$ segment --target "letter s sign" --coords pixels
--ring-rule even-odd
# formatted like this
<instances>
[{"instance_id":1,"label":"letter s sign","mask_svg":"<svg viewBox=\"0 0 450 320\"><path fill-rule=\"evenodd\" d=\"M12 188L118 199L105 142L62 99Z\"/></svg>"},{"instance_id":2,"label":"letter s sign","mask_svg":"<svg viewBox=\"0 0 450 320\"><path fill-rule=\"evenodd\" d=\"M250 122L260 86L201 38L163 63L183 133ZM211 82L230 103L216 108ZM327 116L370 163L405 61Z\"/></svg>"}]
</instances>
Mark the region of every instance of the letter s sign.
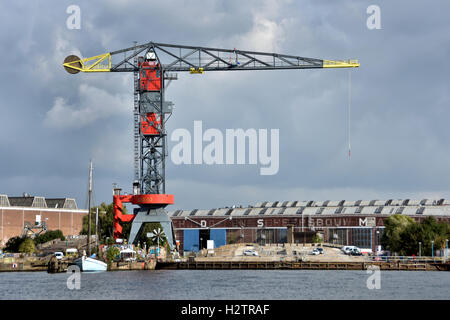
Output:
<instances>
[{"instance_id":1,"label":"letter s sign","mask_svg":"<svg viewBox=\"0 0 450 320\"><path fill-rule=\"evenodd\" d=\"M261 228L264 227L264 220L262 219L258 219L257 222L257 227Z\"/></svg>"}]
</instances>

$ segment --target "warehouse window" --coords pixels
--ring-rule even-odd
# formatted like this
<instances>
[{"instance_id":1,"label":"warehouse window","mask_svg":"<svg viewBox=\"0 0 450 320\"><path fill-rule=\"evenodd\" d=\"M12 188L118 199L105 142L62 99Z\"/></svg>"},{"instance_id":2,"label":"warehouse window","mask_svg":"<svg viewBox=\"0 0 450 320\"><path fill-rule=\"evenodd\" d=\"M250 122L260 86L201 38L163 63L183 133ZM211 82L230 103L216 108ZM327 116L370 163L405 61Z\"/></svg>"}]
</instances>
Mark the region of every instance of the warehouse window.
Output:
<instances>
[{"instance_id":1,"label":"warehouse window","mask_svg":"<svg viewBox=\"0 0 450 320\"><path fill-rule=\"evenodd\" d=\"M176 210L173 215L174 216L179 216L182 212L182 210Z\"/></svg>"},{"instance_id":2,"label":"warehouse window","mask_svg":"<svg viewBox=\"0 0 450 320\"><path fill-rule=\"evenodd\" d=\"M360 206L360 205L362 201L363 200L359 200L355 202L355 206Z\"/></svg>"},{"instance_id":3,"label":"warehouse window","mask_svg":"<svg viewBox=\"0 0 450 320\"><path fill-rule=\"evenodd\" d=\"M322 207L320 207L316 212L316 214L321 214L323 212L324 208Z\"/></svg>"},{"instance_id":4,"label":"warehouse window","mask_svg":"<svg viewBox=\"0 0 450 320\"><path fill-rule=\"evenodd\" d=\"M374 206L377 200L371 200L369 204L369 206Z\"/></svg>"},{"instance_id":5,"label":"warehouse window","mask_svg":"<svg viewBox=\"0 0 450 320\"><path fill-rule=\"evenodd\" d=\"M340 207L344 206L345 200L341 200L338 205Z\"/></svg>"},{"instance_id":6,"label":"warehouse window","mask_svg":"<svg viewBox=\"0 0 450 320\"><path fill-rule=\"evenodd\" d=\"M72 199L66 198L63 207L66 209L77 209L77 205L75 199Z\"/></svg>"},{"instance_id":7,"label":"warehouse window","mask_svg":"<svg viewBox=\"0 0 450 320\"><path fill-rule=\"evenodd\" d=\"M416 212L416 214L423 214L425 209L425 207L419 207Z\"/></svg>"},{"instance_id":8,"label":"warehouse window","mask_svg":"<svg viewBox=\"0 0 450 320\"><path fill-rule=\"evenodd\" d=\"M420 205L426 205L427 199L424 199L420 201Z\"/></svg>"},{"instance_id":9,"label":"warehouse window","mask_svg":"<svg viewBox=\"0 0 450 320\"><path fill-rule=\"evenodd\" d=\"M252 209L247 209L244 213L243 215L249 215Z\"/></svg>"},{"instance_id":10,"label":"warehouse window","mask_svg":"<svg viewBox=\"0 0 450 320\"><path fill-rule=\"evenodd\" d=\"M283 214L285 212L286 208L283 208L279 210L278 213L279 214Z\"/></svg>"},{"instance_id":11,"label":"warehouse window","mask_svg":"<svg viewBox=\"0 0 450 320\"><path fill-rule=\"evenodd\" d=\"M284 203L283 201L282 207L286 207L289 202L290 201L285 201Z\"/></svg>"},{"instance_id":12,"label":"warehouse window","mask_svg":"<svg viewBox=\"0 0 450 320\"><path fill-rule=\"evenodd\" d=\"M331 201L329 200L328 200L324 202L323 205L325 207L329 205L327 204Z\"/></svg>"},{"instance_id":13,"label":"warehouse window","mask_svg":"<svg viewBox=\"0 0 450 320\"><path fill-rule=\"evenodd\" d=\"M334 229L335 228L330 228L328 232L328 243L330 243L338 245L346 245L347 243L347 229L342 229L338 228Z\"/></svg>"},{"instance_id":14,"label":"warehouse window","mask_svg":"<svg viewBox=\"0 0 450 320\"><path fill-rule=\"evenodd\" d=\"M354 245L360 248L371 248L372 241L371 232L371 228L353 228L351 232L352 234L353 245Z\"/></svg>"},{"instance_id":15,"label":"warehouse window","mask_svg":"<svg viewBox=\"0 0 450 320\"><path fill-rule=\"evenodd\" d=\"M302 214L304 210L305 207L299 207L301 208L297 209L296 214Z\"/></svg>"},{"instance_id":16,"label":"warehouse window","mask_svg":"<svg viewBox=\"0 0 450 320\"><path fill-rule=\"evenodd\" d=\"M226 213L225 214L226 216L231 215L231 214L233 210L234 209L228 209Z\"/></svg>"},{"instance_id":17,"label":"warehouse window","mask_svg":"<svg viewBox=\"0 0 450 320\"><path fill-rule=\"evenodd\" d=\"M407 206L409 203L410 199L406 199L402 202L402 206Z\"/></svg>"},{"instance_id":18,"label":"warehouse window","mask_svg":"<svg viewBox=\"0 0 450 320\"><path fill-rule=\"evenodd\" d=\"M189 215L190 216L194 216L198 210L199 209L194 209L196 210L192 210Z\"/></svg>"},{"instance_id":19,"label":"warehouse window","mask_svg":"<svg viewBox=\"0 0 450 320\"><path fill-rule=\"evenodd\" d=\"M334 213L336 214L339 214L343 212L343 207L341 206L337 208L336 209Z\"/></svg>"},{"instance_id":20,"label":"warehouse window","mask_svg":"<svg viewBox=\"0 0 450 320\"><path fill-rule=\"evenodd\" d=\"M266 213L267 209L268 208L263 208L265 209L260 210L259 214L262 215Z\"/></svg>"},{"instance_id":21,"label":"warehouse window","mask_svg":"<svg viewBox=\"0 0 450 320\"><path fill-rule=\"evenodd\" d=\"M291 206L292 207L296 207L298 203L298 201L294 201Z\"/></svg>"},{"instance_id":22,"label":"warehouse window","mask_svg":"<svg viewBox=\"0 0 450 320\"><path fill-rule=\"evenodd\" d=\"M375 209L375 214L380 214L382 212L383 208L383 206L380 206Z\"/></svg>"},{"instance_id":23,"label":"warehouse window","mask_svg":"<svg viewBox=\"0 0 450 320\"><path fill-rule=\"evenodd\" d=\"M390 199L386 201L385 206L387 206L391 205L393 199Z\"/></svg>"},{"instance_id":24,"label":"warehouse window","mask_svg":"<svg viewBox=\"0 0 450 320\"><path fill-rule=\"evenodd\" d=\"M359 214L360 213L361 213L363 208L365 207L362 206L358 206L355 211L355 213Z\"/></svg>"},{"instance_id":25,"label":"warehouse window","mask_svg":"<svg viewBox=\"0 0 450 320\"><path fill-rule=\"evenodd\" d=\"M314 201L309 201L306 206L309 207L311 207L313 205Z\"/></svg>"},{"instance_id":26,"label":"warehouse window","mask_svg":"<svg viewBox=\"0 0 450 320\"><path fill-rule=\"evenodd\" d=\"M279 201L275 201L272 205L272 207L276 207L278 205Z\"/></svg>"},{"instance_id":27,"label":"warehouse window","mask_svg":"<svg viewBox=\"0 0 450 320\"><path fill-rule=\"evenodd\" d=\"M404 209L403 205L402 207L399 207L396 211L395 213L398 214L402 214L402 213Z\"/></svg>"},{"instance_id":28,"label":"warehouse window","mask_svg":"<svg viewBox=\"0 0 450 320\"><path fill-rule=\"evenodd\" d=\"M5 207L9 207L10 205L9 200L7 195L0 195L0 206Z\"/></svg>"},{"instance_id":29,"label":"warehouse window","mask_svg":"<svg viewBox=\"0 0 450 320\"><path fill-rule=\"evenodd\" d=\"M33 204L32 202L32 207L45 208L47 208L47 204L46 203L45 198L41 197L34 197Z\"/></svg>"},{"instance_id":30,"label":"warehouse window","mask_svg":"<svg viewBox=\"0 0 450 320\"><path fill-rule=\"evenodd\" d=\"M207 215L209 216L213 215L216 209L211 209L208 213Z\"/></svg>"}]
</instances>

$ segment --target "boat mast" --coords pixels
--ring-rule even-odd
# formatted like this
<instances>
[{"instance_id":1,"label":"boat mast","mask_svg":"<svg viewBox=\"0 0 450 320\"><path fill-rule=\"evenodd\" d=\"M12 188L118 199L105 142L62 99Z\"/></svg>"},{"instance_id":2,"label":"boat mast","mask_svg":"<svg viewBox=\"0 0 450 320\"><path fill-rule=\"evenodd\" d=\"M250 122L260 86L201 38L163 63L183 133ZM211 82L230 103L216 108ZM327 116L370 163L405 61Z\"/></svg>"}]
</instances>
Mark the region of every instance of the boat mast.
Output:
<instances>
[{"instance_id":1,"label":"boat mast","mask_svg":"<svg viewBox=\"0 0 450 320\"><path fill-rule=\"evenodd\" d=\"M87 255L90 256L90 244L91 224L91 208L92 188L92 160L90 161L89 174L89 188L88 207L88 228L87 247Z\"/></svg>"}]
</instances>

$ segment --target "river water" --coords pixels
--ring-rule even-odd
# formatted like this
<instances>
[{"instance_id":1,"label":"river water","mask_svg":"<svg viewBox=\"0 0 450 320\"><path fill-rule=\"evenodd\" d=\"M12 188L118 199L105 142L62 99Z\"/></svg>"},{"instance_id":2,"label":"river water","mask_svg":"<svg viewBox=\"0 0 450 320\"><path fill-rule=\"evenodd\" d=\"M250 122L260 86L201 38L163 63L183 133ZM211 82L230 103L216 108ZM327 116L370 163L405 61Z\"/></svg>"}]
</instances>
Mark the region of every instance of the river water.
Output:
<instances>
[{"instance_id":1,"label":"river water","mask_svg":"<svg viewBox=\"0 0 450 320\"><path fill-rule=\"evenodd\" d=\"M157 271L125 271L94 273L82 273L80 279L80 289L68 289L67 282L70 275L65 273L57 274L49 274L45 272L0 272L0 299L107 299L192 300L209 300L226 299L241 300L250 299L254 300L327 299L389 299L450 299L450 272L394 271L380 271L379 289L367 289L368 278L375 275L362 271L267 270L159 270ZM375 284L371 279L368 283Z\"/></svg>"}]
</instances>

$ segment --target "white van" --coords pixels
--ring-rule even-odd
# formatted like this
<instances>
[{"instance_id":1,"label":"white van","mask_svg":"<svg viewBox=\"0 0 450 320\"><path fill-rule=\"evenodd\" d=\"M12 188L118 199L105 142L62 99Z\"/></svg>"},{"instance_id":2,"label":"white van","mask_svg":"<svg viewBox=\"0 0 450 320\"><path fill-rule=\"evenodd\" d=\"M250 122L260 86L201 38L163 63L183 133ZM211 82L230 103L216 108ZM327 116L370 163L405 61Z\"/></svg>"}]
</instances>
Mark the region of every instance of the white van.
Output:
<instances>
[{"instance_id":1,"label":"white van","mask_svg":"<svg viewBox=\"0 0 450 320\"><path fill-rule=\"evenodd\" d=\"M354 246L344 246L341 248L341 252L342 251L346 254L350 254L352 250L356 249L356 250L360 251L360 249L358 247Z\"/></svg>"}]
</instances>

